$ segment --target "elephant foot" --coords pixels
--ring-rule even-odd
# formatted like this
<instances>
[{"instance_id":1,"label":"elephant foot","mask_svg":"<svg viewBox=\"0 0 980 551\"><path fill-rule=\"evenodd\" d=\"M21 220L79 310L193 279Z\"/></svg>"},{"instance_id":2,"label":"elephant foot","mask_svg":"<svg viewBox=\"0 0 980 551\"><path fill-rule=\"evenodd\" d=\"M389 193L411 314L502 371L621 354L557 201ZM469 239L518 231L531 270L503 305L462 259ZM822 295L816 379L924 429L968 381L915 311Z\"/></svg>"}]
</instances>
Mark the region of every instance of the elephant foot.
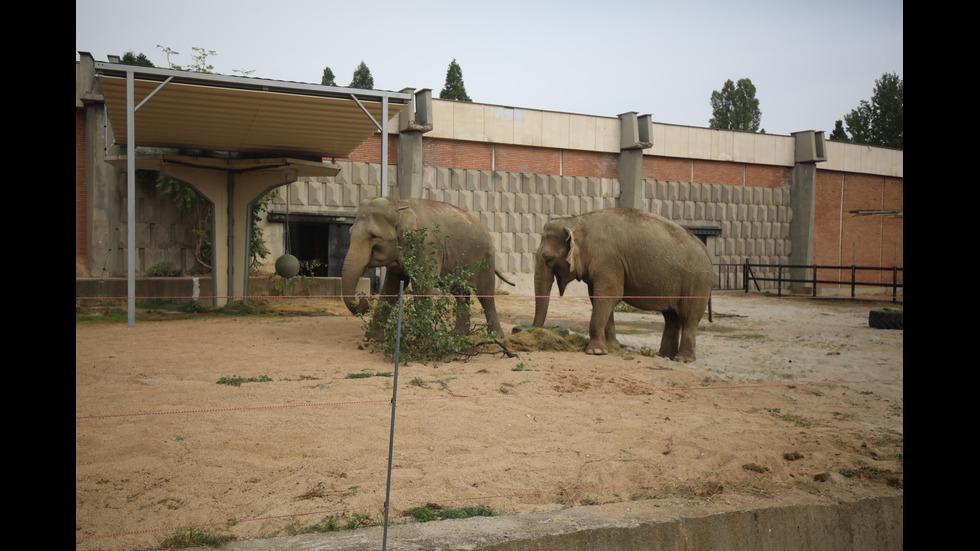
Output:
<instances>
[{"instance_id":1,"label":"elephant foot","mask_svg":"<svg viewBox=\"0 0 980 551\"><path fill-rule=\"evenodd\" d=\"M695 355L687 353L679 353L670 355L663 353L659 353L658 355L665 358L675 361L683 363L689 363L695 361Z\"/></svg>"},{"instance_id":2,"label":"elephant foot","mask_svg":"<svg viewBox=\"0 0 980 551\"><path fill-rule=\"evenodd\" d=\"M607 348L596 345L590 344L586 347L585 352L586 354L595 355L604 355L608 354Z\"/></svg>"}]
</instances>

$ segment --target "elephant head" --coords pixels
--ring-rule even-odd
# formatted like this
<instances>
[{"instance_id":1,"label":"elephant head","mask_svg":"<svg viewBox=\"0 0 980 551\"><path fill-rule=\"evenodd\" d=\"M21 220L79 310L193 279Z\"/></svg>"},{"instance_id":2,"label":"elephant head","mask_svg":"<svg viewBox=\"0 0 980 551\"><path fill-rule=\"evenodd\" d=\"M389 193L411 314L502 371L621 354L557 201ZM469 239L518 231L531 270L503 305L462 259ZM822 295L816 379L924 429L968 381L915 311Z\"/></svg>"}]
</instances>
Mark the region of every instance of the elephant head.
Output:
<instances>
[{"instance_id":1,"label":"elephant head","mask_svg":"<svg viewBox=\"0 0 980 551\"><path fill-rule=\"evenodd\" d=\"M358 209L354 223L350 229L350 245L342 270L341 280L343 297L346 305L352 313L362 314L368 310L368 303L365 297L356 302L355 293L357 282L367 269L384 266L396 268L399 264L399 240L402 234L419 227L419 220L410 206L381 198L366 202Z\"/></svg>"},{"instance_id":2,"label":"elephant head","mask_svg":"<svg viewBox=\"0 0 980 551\"><path fill-rule=\"evenodd\" d=\"M567 226L562 219L546 224L536 256L534 282L536 296L534 326L542 328L549 307L552 284L557 281L560 296L563 296L568 283L576 279L581 279L582 264L573 228Z\"/></svg>"}]
</instances>

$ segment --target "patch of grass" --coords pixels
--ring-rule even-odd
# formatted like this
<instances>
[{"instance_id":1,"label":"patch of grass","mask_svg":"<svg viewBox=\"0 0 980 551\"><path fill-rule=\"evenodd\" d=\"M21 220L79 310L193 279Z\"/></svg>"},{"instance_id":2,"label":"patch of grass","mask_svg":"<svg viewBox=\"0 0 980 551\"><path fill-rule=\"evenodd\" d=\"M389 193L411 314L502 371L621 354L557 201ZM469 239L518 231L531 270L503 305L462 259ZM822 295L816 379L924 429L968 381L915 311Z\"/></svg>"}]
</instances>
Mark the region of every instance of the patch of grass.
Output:
<instances>
[{"instance_id":1,"label":"patch of grass","mask_svg":"<svg viewBox=\"0 0 980 551\"><path fill-rule=\"evenodd\" d=\"M375 377L393 377L393 373L387 372L377 372L373 374L369 373L350 373L344 378L349 379L361 379Z\"/></svg>"},{"instance_id":2,"label":"patch of grass","mask_svg":"<svg viewBox=\"0 0 980 551\"><path fill-rule=\"evenodd\" d=\"M220 384L234 386L239 386L244 383L265 382L271 382L274 380L266 375L262 375L258 377L254 377L246 378L235 375L231 377L221 377L215 384Z\"/></svg>"},{"instance_id":3,"label":"patch of grass","mask_svg":"<svg viewBox=\"0 0 980 551\"><path fill-rule=\"evenodd\" d=\"M765 335L757 334L734 334L732 335L722 335L723 339L724 338L735 340L744 340L765 339L766 337Z\"/></svg>"},{"instance_id":4,"label":"patch of grass","mask_svg":"<svg viewBox=\"0 0 980 551\"><path fill-rule=\"evenodd\" d=\"M175 299L138 299L135 304L135 320L140 322L155 321L168 321L204 318L202 319L261 315L273 315L266 300L253 298L247 303L235 301L218 308L210 308L197 301L173 298ZM126 301L118 300L91 301L83 305L76 305L76 323L128 323L128 306Z\"/></svg>"},{"instance_id":5,"label":"patch of grass","mask_svg":"<svg viewBox=\"0 0 980 551\"><path fill-rule=\"evenodd\" d=\"M160 548L165 549L181 549L189 547L216 547L234 540L234 536L216 534L209 531L201 531L193 529L175 534L163 540L160 544Z\"/></svg>"},{"instance_id":6,"label":"patch of grass","mask_svg":"<svg viewBox=\"0 0 980 551\"><path fill-rule=\"evenodd\" d=\"M291 526L284 531L289 535L295 535L332 532L344 530L351 530L359 528L371 526L376 524L369 515L355 514L349 517L337 516L329 516L324 518L319 522L309 526L301 527Z\"/></svg>"},{"instance_id":7,"label":"patch of grass","mask_svg":"<svg viewBox=\"0 0 980 551\"><path fill-rule=\"evenodd\" d=\"M782 413L779 408L765 408L770 414L779 419L793 423L801 427L809 427L813 425L812 421L802 416L793 414Z\"/></svg>"},{"instance_id":8,"label":"patch of grass","mask_svg":"<svg viewBox=\"0 0 980 551\"><path fill-rule=\"evenodd\" d=\"M437 520L456 519L468 518L482 516L488 517L497 515L498 513L488 506L481 505L474 507L450 508L444 508L437 504L429 503L424 506L411 509L405 513L417 522L428 522Z\"/></svg>"}]
</instances>

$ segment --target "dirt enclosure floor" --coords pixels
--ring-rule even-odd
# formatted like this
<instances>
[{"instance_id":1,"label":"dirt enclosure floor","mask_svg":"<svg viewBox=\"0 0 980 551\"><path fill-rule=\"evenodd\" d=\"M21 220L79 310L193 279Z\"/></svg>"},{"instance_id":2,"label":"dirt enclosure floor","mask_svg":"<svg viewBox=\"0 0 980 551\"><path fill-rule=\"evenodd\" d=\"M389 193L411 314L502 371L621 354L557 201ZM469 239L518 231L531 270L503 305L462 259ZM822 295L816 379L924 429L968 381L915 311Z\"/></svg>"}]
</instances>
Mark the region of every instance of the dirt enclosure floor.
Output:
<instances>
[{"instance_id":1,"label":"dirt enclosure floor","mask_svg":"<svg viewBox=\"0 0 980 551\"><path fill-rule=\"evenodd\" d=\"M659 313L617 313L622 351L598 357L578 352L522 351L517 358L485 354L463 362L399 365L391 493L391 522L406 522L406 511L423 506L450 508L485 506L509 515L641 500L655 504L664 517L804 503L832 503L903 494L903 331L869 328L868 311L893 303L834 299L778 298L732 293L713 298L713 322L701 321L696 362L684 364L648 355L646 348L658 349L663 320ZM150 548L178 532L207 531L245 540L288 535L332 516L349 523L375 524L383 520L393 384L394 365L361 345L363 325L334 300L283 299L268 306L277 315L139 322L131 329L124 324L76 324L76 550L126 550ZM586 297L554 299L547 322L587 333L589 306ZM532 320L533 299L501 295L497 301L505 331ZM256 380L235 386L217 381L237 377Z\"/></svg>"}]
</instances>

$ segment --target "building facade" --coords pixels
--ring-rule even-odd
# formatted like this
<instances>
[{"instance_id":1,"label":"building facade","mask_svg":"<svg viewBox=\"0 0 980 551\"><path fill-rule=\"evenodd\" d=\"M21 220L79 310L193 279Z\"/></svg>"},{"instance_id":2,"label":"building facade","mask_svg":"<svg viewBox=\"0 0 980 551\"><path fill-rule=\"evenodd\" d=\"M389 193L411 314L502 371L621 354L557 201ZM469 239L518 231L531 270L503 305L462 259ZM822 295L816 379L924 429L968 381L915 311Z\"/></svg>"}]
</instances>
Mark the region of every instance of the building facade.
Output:
<instances>
[{"instance_id":1,"label":"building facade","mask_svg":"<svg viewBox=\"0 0 980 551\"><path fill-rule=\"evenodd\" d=\"M342 167L339 175L328 178L303 178L279 189L259 222L269 253L258 271L273 272L275 260L288 250L302 261L317 261L316 275L337 276L346 248L346 231L360 202L380 196L423 198L447 202L474 212L490 232L496 248L498 270L513 276L531 275L540 231L550 218L624 205L663 215L690 229L707 243L714 264L854 265L903 268L903 151L823 141L822 132L805 131L786 136L725 131L657 123L633 112L610 117L437 100L425 89L417 94L414 108L403 110L385 137L375 134L345 159L331 159ZM83 105L76 96L76 276L121 276L128 245L124 241L125 174L98 162L100 126L106 124L90 101ZM204 269L195 259L192 224L150 185L137 187L137 272L141 274L164 261L191 273ZM388 140L388 182L381 182L381 139ZM868 273L861 278L890 281L891 274Z\"/></svg>"}]
</instances>

